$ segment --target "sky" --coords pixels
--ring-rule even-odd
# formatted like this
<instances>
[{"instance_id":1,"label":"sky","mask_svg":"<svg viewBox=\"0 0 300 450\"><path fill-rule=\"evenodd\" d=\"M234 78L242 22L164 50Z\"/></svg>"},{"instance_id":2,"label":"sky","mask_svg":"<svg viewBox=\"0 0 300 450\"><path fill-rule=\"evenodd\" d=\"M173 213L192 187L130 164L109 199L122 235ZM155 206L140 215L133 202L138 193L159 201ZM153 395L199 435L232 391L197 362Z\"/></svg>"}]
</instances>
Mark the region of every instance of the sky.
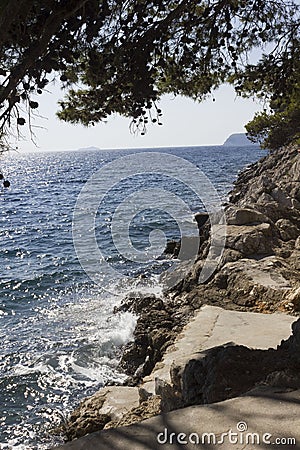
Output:
<instances>
[{"instance_id":1,"label":"sky","mask_svg":"<svg viewBox=\"0 0 300 450\"><path fill-rule=\"evenodd\" d=\"M25 130L23 139L15 143L20 151L59 150L69 150L93 146L102 149L144 148L163 147L221 145L231 133L245 132L244 126L262 106L252 99L244 99L237 97L232 87L227 85L219 88L214 95L215 101L211 98L201 103L197 103L188 98L169 96L164 96L160 103L163 114L162 120L163 126L149 124L147 132L145 136L131 134L129 129L130 119L117 116L110 117L107 123L101 123L89 128L79 125L68 124L59 120L55 115L58 108L57 101L63 97L63 93L58 86L52 86L51 91L39 96L40 107L38 111L41 117L35 119L34 125L38 128L34 128L36 145L31 141L29 132Z\"/></svg>"}]
</instances>

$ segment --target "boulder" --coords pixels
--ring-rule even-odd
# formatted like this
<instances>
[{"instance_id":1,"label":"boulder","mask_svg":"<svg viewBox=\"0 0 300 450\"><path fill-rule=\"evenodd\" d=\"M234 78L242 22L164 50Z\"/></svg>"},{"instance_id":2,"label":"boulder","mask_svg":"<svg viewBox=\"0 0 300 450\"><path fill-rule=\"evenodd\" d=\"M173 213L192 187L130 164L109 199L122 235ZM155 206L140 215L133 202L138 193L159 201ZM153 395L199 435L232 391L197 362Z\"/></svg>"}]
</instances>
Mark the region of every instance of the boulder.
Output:
<instances>
[{"instance_id":1,"label":"boulder","mask_svg":"<svg viewBox=\"0 0 300 450\"><path fill-rule=\"evenodd\" d=\"M230 263L225 264L221 270L211 282L211 286L216 286L220 289L226 289L225 296L233 302L239 305L253 308L257 311L275 311L277 308L282 309L280 306L282 301L285 297L286 293L291 291L292 287L297 280L298 274L296 270L292 270L286 260L279 257L271 256L257 260L253 260L246 258Z\"/></svg>"},{"instance_id":2,"label":"boulder","mask_svg":"<svg viewBox=\"0 0 300 450\"><path fill-rule=\"evenodd\" d=\"M221 266L229 262L233 262L238 260L244 257L244 255L240 252L236 250L228 248L225 248L223 252L222 257Z\"/></svg>"},{"instance_id":3,"label":"boulder","mask_svg":"<svg viewBox=\"0 0 300 450\"><path fill-rule=\"evenodd\" d=\"M257 225L228 225L226 229L226 247L235 250L245 256L258 255L264 255L272 253L274 242L273 243L274 238L271 225L268 223L261 223ZM224 232L220 225L219 229L216 228L216 235L220 234L221 237Z\"/></svg>"},{"instance_id":4,"label":"boulder","mask_svg":"<svg viewBox=\"0 0 300 450\"><path fill-rule=\"evenodd\" d=\"M284 298L284 302L287 306L291 306L290 310L291 309L295 311L300 311L300 286L299 286L296 288L287 293L285 300Z\"/></svg>"},{"instance_id":5,"label":"boulder","mask_svg":"<svg viewBox=\"0 0 300 450\"><path fill-rule=\"evenodd\" d=\"M300 231L290 220L286 219L279 219L275 224L279 231L280 237L283 241L295 240L299 237L299 233Z\"/></svg>"},{"instance_id":6,"label":"boulder","mask_svg":"<svg viewBox=\"0 0 300 450\"><path fill-rule=\"evenodd\" d=\"M232 206L226 209L226 216L228 225L246 225L253 224L266 223L270 221L265 215L258 211L254 209L246 208L239 208Z\"/></svg>"},{"instance_id":7,"label":"boulder","mask_svg":"<svg viewBox=\"0 0 300 450\"><path fill-rule=\"evenodd\" d=\"M198 226L199 230L205 225L209 218L209 214L204 212L199 212L194 215L196 216L194 216Z\"/></svg>"},{"instance_id":8,"label":"boulder","mask_svg":"<svg viewBox=\"0 0 300 450\"><path fill-rule=\"evenodd\" d=\"M277 187L276 188L272 190L271 195L276 202L279 203L280 207L286 209L291 208L293 207L293 203L291 198L281 189Z\"/></svg>"},{"instance_id":9,"label":"boulder","mask_svg":"<svg viewBox=\"0 0 300 450\"><path fill-rule=\"evenodd\" d=\"M97 392L92 396L87 398L80 403L79 407L74 410L67 420L65 433L68 439L71 440L102 429L110 422L120 420L129 411L139 406L139 393L138 388L118 386L113 386L104 388Z\"/></svg>"}]
</instances>

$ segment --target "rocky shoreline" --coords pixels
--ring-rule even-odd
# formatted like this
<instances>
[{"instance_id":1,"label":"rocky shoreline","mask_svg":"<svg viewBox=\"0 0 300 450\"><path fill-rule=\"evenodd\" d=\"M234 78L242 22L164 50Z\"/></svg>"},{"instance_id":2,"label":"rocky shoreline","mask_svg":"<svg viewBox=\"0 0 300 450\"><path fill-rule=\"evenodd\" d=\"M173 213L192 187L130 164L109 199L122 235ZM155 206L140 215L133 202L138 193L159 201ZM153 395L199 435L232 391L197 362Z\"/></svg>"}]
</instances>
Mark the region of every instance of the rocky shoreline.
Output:
<instances>
[{"instance_id":1,"label":"rocky shoreline","mask_svg":"<svg viewBox=\"0 0 300 450\"><path fill-rule=\"evenodd\" d=\"M185 375L179 375L173 366L170 382L157 380L154 391L147 387L147 378L159 368L162 357L172 349L172 345L184 327L188 326L203 305L210 305L227 310L266 313L283 312L298 316L300 309L300 157L297 147L291 147L276 151L253 164L240 174L225 206L227 224L226 243L221 263L212 278L205 284L198 284L199 275L210 246L210 223L202 216L197 219L202 241L198 257L189 274L161 298L151 295L132 294L125 299L116 311L130 311L138 316L133 341L124 348L120 366L128 375L127 385L107 387L82 402L68 419L64 432L69 440L100 430L140 421L158 414L192 404L211 403L244 394L258 384L279 385L293 389L300 388L300 364L299 355L300 329L298 320L293 327L293 335L274 350L253 350L242 345L214 347L199 361L190 360L182 369ZM192 384L185 384L185 396L183 396L182 377L194 380ZM176 255L180 243L176 243L168 249ZM225 372L228 376L220 380L217 374Z\"/></svg>"}]
</instances>

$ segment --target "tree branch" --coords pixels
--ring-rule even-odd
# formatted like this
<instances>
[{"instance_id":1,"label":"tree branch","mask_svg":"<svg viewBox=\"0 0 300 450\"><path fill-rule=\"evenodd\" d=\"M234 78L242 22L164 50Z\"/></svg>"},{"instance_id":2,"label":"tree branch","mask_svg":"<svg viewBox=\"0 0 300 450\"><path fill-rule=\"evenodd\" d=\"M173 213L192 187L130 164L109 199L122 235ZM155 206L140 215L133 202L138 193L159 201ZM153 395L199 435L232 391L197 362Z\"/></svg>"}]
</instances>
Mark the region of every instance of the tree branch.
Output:
<instances>
[{"instance_id":1,"label":"tree branch","mask_svg":"<svg viewBox=\"0 0 300 450\"><path fill-rule=\"evenodd\" d=\"M36 59L44 53L51 39L59 29L63 21L75 14L88 0L74 0L73 2L69 2L67 6L65 5L62 7L52 11L45 24L43 33L39 39L34 41L28 48L26 52L26 55L23 59L12 71L9 77L9 81L2 91L0 97L0 105L5 101L23 78L30 67L35 65Z\"/></svg>"}]
</instances>

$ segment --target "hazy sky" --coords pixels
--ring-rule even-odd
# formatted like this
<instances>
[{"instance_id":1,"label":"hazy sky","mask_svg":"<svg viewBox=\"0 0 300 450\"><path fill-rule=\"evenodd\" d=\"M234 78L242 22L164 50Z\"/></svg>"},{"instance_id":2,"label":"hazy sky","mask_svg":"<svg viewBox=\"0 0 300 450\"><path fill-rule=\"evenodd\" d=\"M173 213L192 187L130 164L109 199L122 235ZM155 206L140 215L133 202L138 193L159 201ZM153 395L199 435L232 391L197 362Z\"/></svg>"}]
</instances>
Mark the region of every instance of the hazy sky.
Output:
<instances>
[{"instance_id":1,"label":"hazy sky","mask_svg":"<svg viewBox=\"0 0 300 450\"><path fill-rule=\"evenodd\" d=\"M179 146L221 145L230 134L238 132L244 132L244 124L249 121L257 110L262 106L250 99L237 98L231 86L224 86L216 91L214 103L211 98L202 103L196 103L187 98L167 96L161 101L160 106L163 111L163 126L149 124L148 131L145 136L136 136L131 134L129 130L129 119L117 116L109 118L108 122L87 128L80 125L72 125L59 121L55 115L57 108L57 100L63 96L58 86L53 86L50 93L46 93L39 97L40 105L39 114L45 118L37 118L34 123L38 126L46 129L35 128L37 147L31 142L29 137L17 143L19 150L65 150L93 146L103 149Z\"/></svg>"}]
</instances>

